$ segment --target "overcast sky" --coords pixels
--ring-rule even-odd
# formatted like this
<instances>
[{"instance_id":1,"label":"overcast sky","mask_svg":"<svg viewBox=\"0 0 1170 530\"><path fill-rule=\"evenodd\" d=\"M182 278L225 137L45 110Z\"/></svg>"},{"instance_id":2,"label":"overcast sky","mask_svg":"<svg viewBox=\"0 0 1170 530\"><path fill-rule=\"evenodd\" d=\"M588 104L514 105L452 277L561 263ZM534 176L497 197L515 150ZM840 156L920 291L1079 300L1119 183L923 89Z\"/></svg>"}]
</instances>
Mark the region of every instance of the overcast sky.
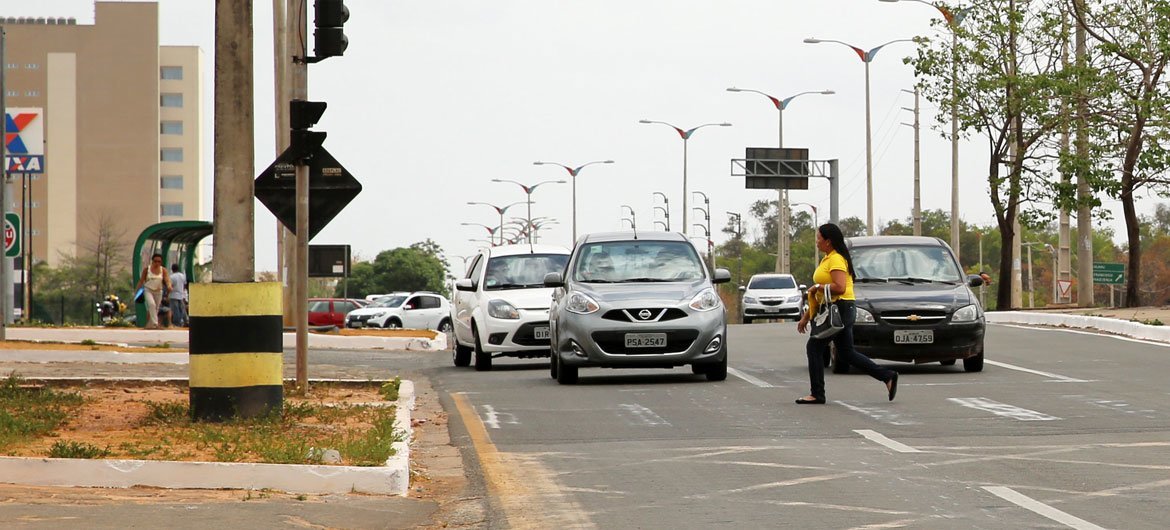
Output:
<instances>
[{"instance_id":1,"label":"overcast sky","mask_svg":"<svg viewBox=\"0 0 1170 530\"><path fill-rule=\"evenodd\" d=\"M666 121L685 129L706 123L731 122L732 128L708 127L694 133L689 143L689 189L705 192L711 198L712 230L720 243L728 211L744 212L748 235L761 231L746 215L752 201L775 198L775 191L745 189L743 179L730 177L731 158L744 158L744 147L771 147L777 142L777 111L763 95L725 92L731 86L759 90L783 98L803 91L833 89L837 95L806 95L794 100L784 113L785 147L807 147L813 159L840 159L841 216L866 217L864 68L856 53L841 45L801 43L807 37L843 40L866 50L890 40L937 33L930 23L938 12L918 2L884 3L877 0L349 0L351 18L344 28L350 42L346 55L309 66L309 98L330 105L317 129L329 132L325 146L362 184L365 190L310 243L351 245L356 255L371 260L377 252L432 238L451 256L472 254L488 231L459 223L499 224L499 217L491 207L465 204L477 200L502 205L525 200L519 185L490 182L494 177L530 183L569 178L561 168L531 164L540 159L573 166L609 158L616 164L590 166L577 177L578 233L619 229L622 203L634 207L640 228L652 228L656 190L669 196L673 230L681 223L683 141L663 125L638 124L639 119ZM912 42L885 47L871 65L876 224L909 217L912 205L913 139L911 112L914 71L901 60L913 52ZM206 132L205 219L211 219L213 1L160 0L160 41L166 45L199 45L204 51ZM274 158L271 1L255 1L256 171L261 172ZM922 208L950 209L950 147L932 127L937 108L922 101ZM960 216L967 223L994 225L994 214L988 197L986 140L976 136L960 145ZM540 232L541 242L570 245L572 217L570 184L546 184L533 193L533 215L559 221ZM92 0L0 1L0 16L77 16L80 23L92 23ZM275 218L256 201L256 270L276 269ZM790 200L817 205L822 223L829 217L828 181L814 178L809 190L792 191ZM1138 211L1152 211L1154 201L1146 198ZM516 206L507 215L524 217L523 206Z\"/></svg>"}]
</instances>

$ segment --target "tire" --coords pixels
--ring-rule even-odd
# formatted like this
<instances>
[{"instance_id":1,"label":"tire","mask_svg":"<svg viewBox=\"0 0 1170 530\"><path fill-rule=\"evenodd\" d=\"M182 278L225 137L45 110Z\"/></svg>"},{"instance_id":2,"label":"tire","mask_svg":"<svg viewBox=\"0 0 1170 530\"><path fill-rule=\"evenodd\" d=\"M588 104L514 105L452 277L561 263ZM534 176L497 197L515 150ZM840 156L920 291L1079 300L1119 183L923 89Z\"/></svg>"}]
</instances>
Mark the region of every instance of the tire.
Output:
<instances>
[{"instance_id":1,"label":"tire","mask_svg":"<svg viewBox=\"0 0 1170 530\"><path fill-rule=\"evenodd\" d=\"M448 319L443 319L438 326L438 331L442 333L448 334L453 331L453 327L451 321Z\"/></svg>"},{"instance_id":2,"label":"tire","mask_svg":"<svg viewBox=\"0 0 1170 530\"><path fill-rule=\"evenodd\" d=\"M727 379L728 358L726 350L724 350L724 355L721 362L707 365L705 367L704 373L708 381L723 381Z\"/></svg>"},{"instance_id":3,"label":"tire","mask_svg":"<svg viewBox=\"0 0 1170 530\"><path fill-rule=\"evenodd\" d=\"M482 347L477 329L473 326L472 330L475 346L474 352L475 354L475 371L490 371L492 368L492 358L490 353L483 350Z\"/></svg>"},{"instance_id":4,"label":"tire","mask_svg":"<svg viewBox=\"0 0 1170 530\"><path fill-rule=\"evenodd\" d=\"M940 365L947 366L952 366L956 364L956 360L954 359L948 359L940 361Z\"/></svg>"},{"instance_id":5,"label":"tire","mask_svg":"<svg viewBox=\"0 0 1170 530\"><path fill-rule=\"evenodd\" d=\"M559 356L555 356L558 365L557 370L557 381L559 384L566 385L576 384L578 380L579 371L578 367L564 364L561 360Z\"/></svg>"},{"instance_id":6,"label":"tire","mask_svg":"<svg viewBox=\"0 0 1170 530\"><path fill-rule=\"evenodd\" d=\"M457 367L466 367L470 365L473 348L461 345L456 341L453 353L453 364Z\"/></svg>"},{"instance_id":7,"label":"tire","mask_svg":"<svg viewBox=\"0 0 1170 530\"><path fill-rule=\"evenodd\" d=\"M396 318L392 317L385 322L383 329L401 329L402 325L401 321Z\"/></svg>"},{"instance_id":8,"label":"tire","mask_svg":"<svg viewBox=\"0 0 1170 530\"><path fill-rule=\"evenodd\" d=\"M965 372L980 372L983 370L984 360L984 353L982 350L975 356L963 359L963 364Z\"/></svg>"},{"instance_id":9,"label":"tire","mask_svg":"<svg viewBox=\"0 0 1170 530\"><path fill-rule=\"evenodd\" d=\"M550 359L550 377L555 380L559 379L558 378L558 354L553 353Z\"/></svg>"}]
</instances>

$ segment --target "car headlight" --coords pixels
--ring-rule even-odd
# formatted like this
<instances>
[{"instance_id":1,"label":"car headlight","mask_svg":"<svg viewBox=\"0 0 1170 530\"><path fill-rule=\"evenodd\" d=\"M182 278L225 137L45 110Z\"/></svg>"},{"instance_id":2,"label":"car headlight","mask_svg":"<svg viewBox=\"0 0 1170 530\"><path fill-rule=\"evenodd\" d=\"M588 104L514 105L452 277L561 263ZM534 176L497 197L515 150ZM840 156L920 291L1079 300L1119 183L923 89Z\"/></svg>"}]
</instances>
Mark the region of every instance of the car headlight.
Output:
<instances>
[{"instance_id":1,"label":"car headlight","mask_svg":"<svg viewBox=\"0 0 1170 530\"><path fill-rule=\"evenodd\" d=\"M569 295L565 306L568 311L579 314L589 314L599 310L599 305L592 299L588 296L579 292L574 292Z\"/></svg>"},{"instance_id":2,"label":"car headlight","mask_svg":"<svg viewBox=\"0 0 1170 530\"><path fill-rule=\"evenodd\" d=\"M709 311L720 307L720 299L715 293L713 289L707 288L693 298L689 305L691 308L700 311Z\"/></svg>"},{"instance_id":3,"label":"car headlight","mask_svg":"<svg viewBox=\"0 0 1170 530\"><path fill-rule=\"evenodd\" d=\"M380 319L388 314L388 312L384 311L379 311L381 312L377 312L370 315L370 318L376 319Z\"/></svg>"},{"instance_id":4,"label":"car headlight","mask_svg":"<svg viewBox=\"0 0 1170 530\"><path fill-rule=\"evenodd\" d=\"M951 322L971 322L975 321L978 315L977 307L972 304L963 307L956 311L952 317Z\"/></svg>"},{"instance_id":5,"label":"car headlight","mask_svg":"<svg viewBox=\"0 0 1170 530\"><path fill-rule=\"evenodd\" d=\"M746 297L743 297L743 303L748 304L754 304L758 303L758 302L757 298L748 296L744 296Z\"/></svg>"},{"instance_id":6,"label":"car headlight","mask_svg":"<svg viewBox=\"0 0 1170 530\"><path fill-rule=\"evenodd\" d=\"M520 318L518 310L512 305L506 301L498 299L488 301L488 313L491 317L501 319L510 319L514 320Z\"/></svg>"},{"instance_id":7,"label":"car headlight","mask_svg":"<svg viewBox=\"0 0 1170 530\"><path fill-rule=\"evenodd\" d=\"M802 295L796 295L788 298L786 302L789 303L798 302L802 299Z\"/></svg>"},{"instance_id":8,"label":"car headlight","mask_svg":"<svg viewBox=\"0 0 1170 530\"><path fill-rule=\"evenodd\" d=\"M855 324L870 324L877 323L873 315L870 311L856 306L855 311Z\"/></svg>"}]
</instances>

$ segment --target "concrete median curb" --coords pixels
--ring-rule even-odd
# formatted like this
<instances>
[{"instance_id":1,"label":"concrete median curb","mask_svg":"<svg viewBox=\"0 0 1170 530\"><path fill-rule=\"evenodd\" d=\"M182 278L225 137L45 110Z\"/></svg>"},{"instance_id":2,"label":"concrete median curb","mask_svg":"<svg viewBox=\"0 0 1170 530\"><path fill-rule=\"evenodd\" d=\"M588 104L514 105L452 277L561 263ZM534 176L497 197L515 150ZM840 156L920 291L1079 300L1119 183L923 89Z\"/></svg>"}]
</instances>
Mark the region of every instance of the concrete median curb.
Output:
<instances>
[{"instance_id":1,"label":"concrete median curb","mask_svg":"<svg viewBox=\"0 0 1170 530\"><path fill-rule=\"evenodd\" d=\"M185 344L189 342L188 329L142 330L134 328L8 328L7 339L47 342L79 343L86 340L112 344L149 343L160 343ZM309 347L316 349L375 349L405 351L442 351L448 349L447 334L435 332L434 338L418 337L346 336L310 332L308 336ZM282 335L282 347L287 348L296 348L296 334L287 332Z\"/></svg>"},{"instance_id":2,"label":"concrete median curb","mask_svg":"<svg viewBox=\"0 0 1170 530\"><path fill-rule=\"evenodd\" d=\"M1135 322L1113 318L1052 313L1044 313L1020 311L998 311L985 313L988 322L1006 324L1035 325L1093 330L1139 339L1170 343L1170 328L1163 326L1153 326Z\"/></svg>"},{"instance_id":3,"label":"concrete median curb","mask_svg":"<svg viewBox=\"0 0 1170 530\"><path fill-rule=\"evenodd\" d=\"M409 487L410 442L412 437L411 414L415 404L414 382L403 380L400 385L396 411L396 423L404 434L404 440L392 444L396 452L380 467L160 461L136 460L91 460L17 457L0 457L0 482L25 485L124 488L142 486L177 489L270 489L293 493L318 494L353 492L405 496Z\"/></svg>"}]
</instances>

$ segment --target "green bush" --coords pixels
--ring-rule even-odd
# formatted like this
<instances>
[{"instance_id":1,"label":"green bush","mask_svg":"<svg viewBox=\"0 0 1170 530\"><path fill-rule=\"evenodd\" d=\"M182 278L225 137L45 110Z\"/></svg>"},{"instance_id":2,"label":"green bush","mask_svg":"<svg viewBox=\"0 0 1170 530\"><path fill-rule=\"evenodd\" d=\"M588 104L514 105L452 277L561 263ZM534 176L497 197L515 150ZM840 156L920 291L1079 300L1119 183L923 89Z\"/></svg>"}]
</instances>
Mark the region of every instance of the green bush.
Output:
<instances>
[{"instance_id":1,"label":"green bush","mask_svg":"<svg viewBox=\"0 0 1170 530\"><path fill-rule=\"evenodd\" d=\"M52 458L67 458L90 459L103 458L110 455L110 451L105 448L100 448L91 444L83 442L63 441L58 441L53 444L49 451L48 456Z\"/></svg>"}]
</instances>

